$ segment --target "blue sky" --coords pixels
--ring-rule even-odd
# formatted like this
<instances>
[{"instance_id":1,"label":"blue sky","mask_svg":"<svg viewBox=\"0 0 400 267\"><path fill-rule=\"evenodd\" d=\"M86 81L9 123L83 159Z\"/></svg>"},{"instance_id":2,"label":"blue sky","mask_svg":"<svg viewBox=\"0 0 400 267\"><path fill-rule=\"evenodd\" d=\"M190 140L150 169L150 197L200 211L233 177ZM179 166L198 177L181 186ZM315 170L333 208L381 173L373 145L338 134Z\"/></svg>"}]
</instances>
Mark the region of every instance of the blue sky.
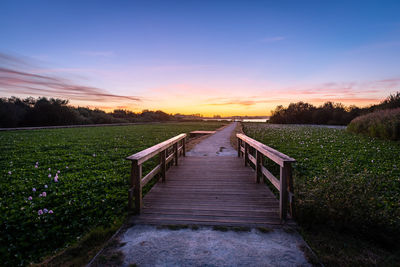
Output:
<instances>
[{"instance_id":1,"label":"blue sky","mask_svg":"<svg viewBox=\"0 0 400 267\"><path fill-rule=\"evenodd\" d=\"M51 96L71 98L71 104L95 106L106 109L125 107L136 111L146 108L185 113L249 115L266 115L277 105L303 100L317 104L330 100L350 104L366 105L378 102L389 94L400 90L400 1L175 1L5 1L0 2L0 28L1 34L0 53L24 60L28 64L17 67L27 72L61 78L74 85L93 87L110 94L135 97L140 100L108 99L94 100L88 96L85 102L85 91L77 98L63 91L47 90ZM43 91L19 91L15 84L13 89L0 88L1 95L43 95Z\"/></svg>"}]
</instances>

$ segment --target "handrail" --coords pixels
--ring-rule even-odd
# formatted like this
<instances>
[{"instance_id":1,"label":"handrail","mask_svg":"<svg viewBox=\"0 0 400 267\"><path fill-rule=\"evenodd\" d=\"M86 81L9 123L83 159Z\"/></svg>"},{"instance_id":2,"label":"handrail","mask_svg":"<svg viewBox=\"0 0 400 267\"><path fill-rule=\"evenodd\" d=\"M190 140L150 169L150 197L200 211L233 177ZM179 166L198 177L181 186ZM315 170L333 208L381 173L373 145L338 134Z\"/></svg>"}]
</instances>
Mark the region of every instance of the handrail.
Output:
<instances>
[{"instance_id":1,"label":"handrail","mask_svg":"<svg viewBox=\"0 0 400 267\"><path fill-rule=\"evenodd\" d=\"M151 147L143 150L126 158L128 160L137 161L139 165L151 158L155 155L169 147L172 144L183 139L187 136L185 133L176 136L158 144Z\"/></svg>"},{"instance_id":2,"label":"handrail","mask_svg":"<svg viewBox=\"0 0 400 267\"><path fill-rule=\"evenodd\" d=\"M293 181L291 164L297 161L296 160L282 153L243 134L236 134L238 141L238 157L244 156L244 165L247 166L250 162L254 164L255 172L255 179L258 184L263 180L264 176L271 182L280 193L279 195L280 209L280 217L282 221L287 219L287 210L288 198L289 200L289 211L292 217L294 217L294 206ZM263 157L266 156L280 166L280 179L277 179L267 168L263 166ZM255 149L255 158L250 152L250 148Z\"/></svg>"},{"instance_id":3,"label":"handrail","mask_svg":"<svg viewBox=\"0 0 400 267\"><path fill-rule=\"evenodd\" d=\"M133 202L131 198L135 197L135 212L139 214L143 206L142 197L142 189L156 174L161 173L162 181L165 182L166 176L167 164L173 160L175 165L178 165L179 154L185 157L186 155L186 140L187 134L183 133L151 147L143 150L126 158L132 162L131 171L130 188L128 191L128 208L132 209ZM160 163L145 176L142 179L142 165L144 162L157 155L157 153L160 157Z\"/></svg>"}]
</instances>

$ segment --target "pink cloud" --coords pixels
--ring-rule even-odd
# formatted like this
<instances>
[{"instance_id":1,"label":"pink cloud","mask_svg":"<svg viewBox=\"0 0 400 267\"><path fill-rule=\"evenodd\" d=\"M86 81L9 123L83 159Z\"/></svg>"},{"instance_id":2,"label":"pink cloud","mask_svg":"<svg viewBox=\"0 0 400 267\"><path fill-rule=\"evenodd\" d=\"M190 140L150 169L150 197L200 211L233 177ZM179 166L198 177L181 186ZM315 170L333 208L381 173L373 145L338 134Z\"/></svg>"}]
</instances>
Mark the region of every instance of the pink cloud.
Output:
<instances>
[{"instance_id":1,"label":"pink cloud","mask_svg":"<svg viewBox=\"0 0 400 267\"><path fill-rule=\"evenodd\" d=\"M13 68L23 69L27 67L24 61L14 57L6 55L0 53L0 63L6 66L0 66L0 91L7 94L23 94L33 96L43 96L67 98L71 100L78 100L102 102L117 101L135 101L133 102L141 101L141 97L120 95L110 93L105 90L100 88L76 84L69 80L61 77L44 75L20 70L16 70ZM7 67L11 65L15 68Z\"/></svg>"}]
</instances>

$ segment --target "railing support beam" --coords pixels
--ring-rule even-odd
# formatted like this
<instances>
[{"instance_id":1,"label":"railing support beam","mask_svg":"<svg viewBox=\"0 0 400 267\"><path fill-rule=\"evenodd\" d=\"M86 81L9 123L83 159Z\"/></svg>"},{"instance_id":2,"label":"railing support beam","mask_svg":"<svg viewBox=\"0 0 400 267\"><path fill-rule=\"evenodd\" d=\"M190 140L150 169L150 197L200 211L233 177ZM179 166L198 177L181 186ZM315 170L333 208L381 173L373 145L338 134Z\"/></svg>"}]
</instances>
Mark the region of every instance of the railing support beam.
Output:
<instances>
[{"instance_id":1,"label":"railing support beam","mask_svg":"<svg viewBox=\"0 0 400 267\"><path fill-rule=\"evenodd\" d=\"M288 168L291 166L285 162L283 167L280 167L280 206L280 217L281 221L285 221L287 216L287 211L288 195L287 186L288 172Z\"/></svg>"},{"instance_id":2,"label":"railing support beam","mask_svg":"<svg viewBox=\"0 0 400 267\"><path fill-rule=\"evenodd\" d=\"M255 173L255 179L256 183L260 183L260 180L262 180L262 173L261 169L262 163L262 155L257 149L256 152L256 156Z\"/></svg>"},{"instance_id":3,"label":"railing support beam","mask_svg":"<svg viewBox=\"0 0 400 267\"><path fill-rule=\"evenodd\" d=\"M186 138L183 138L182 141L182 153L183 157L186 157Z\"/></svg>"},{"instance_id":4,"label":"railing support beam","mask_svg":"<svg viewBox=\"0 0 400 267\"><path fill-rule=\"evenodd\" d=\"M137 163L137 161L132 161L131 174L131 184L133 185L134 189L133 188L133 193L135 200L135 213L140 214L143 205L142 200L142 187L141 183L142 171L142 165Z\"/></svg>"},{"instance_id":5,"label":"railing support beam","mask_svg":"<svg viewBox=\"0 0 400 267\"><path fill-rule=\"evenodd\" d=\"M294 195L293 181L292 172L292 167L290 163L288 163L287 170L287 187L289 202L289 211L292 218L293 218L297 215L295 215Z\"/></svg>"},{"instance_id":6,"label":"railing support beam","mask_svg":"<svg viewBox=\"0 0 400 267\"><path fill-rule=\"evenodd\" d=\"M237 138L237 148L238 156L240 159L241 153L241 139Z\"/></svg>"},{"instance_id":7,"label":"railing support beam","mask_svg":"<svg viewBox=\"0 0 400 267\"><path fill-rule=\"evenodd\" d=\"M244 145L244 149L245 147L244 152L244 165L247 166L248 164L248 156L249 150L249 146L245 141Z\"/></svg>"},{"instance_id":8,"label":"railing support beam","mask_svg":"<svg viewBox=\"0 0 400 267\"><path fill-rule=\"evenodd\" d=\"M179 156L178 151L178 143L176 143L173 145L174 161L176 167L178 164L178 160Z\"/></svg>"},{"instance_id":9,"label":"railing support beam","mask_svg":"<svg viewBox=\"0 0 400 267\"><path fill-rule=\"evenodd\" d=\"M166 150L162 150L164 151L161 151L159 155L160 157L160 162L161 166L160 173L162 178L162 182L165 182L166 180Z\"/></svg>"}]
</instances>

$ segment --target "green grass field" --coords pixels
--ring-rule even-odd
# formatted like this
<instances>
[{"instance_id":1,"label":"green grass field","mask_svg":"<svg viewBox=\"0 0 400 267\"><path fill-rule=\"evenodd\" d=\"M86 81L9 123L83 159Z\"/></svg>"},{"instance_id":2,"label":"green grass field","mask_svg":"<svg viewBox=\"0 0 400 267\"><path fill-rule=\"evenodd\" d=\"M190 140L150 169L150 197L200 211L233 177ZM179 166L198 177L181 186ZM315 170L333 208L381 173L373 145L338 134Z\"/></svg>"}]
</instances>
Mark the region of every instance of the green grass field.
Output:
<instances>
[{"instance_id":1,"label":"green grass field","mask_svg":"<svg viewBox=\"0 0 400 267\"><path fill-rule=\"evenodd\" d=\"M127 193L130 170L130 162L126 161L125 157L172 137L180 133L196 130L213 130L223 125L219 122L171 123L128 126L96 127L24 131L0 132L0 257L3 265L26 265L31 262L38 261L44 256L80 239L86 233L97 226L109 226L123 219L127 210ZM154 162L148 161L143 168L145 174Z\"/></svg>"},{"instance_id":2,"label":"green grass field","mask_svg":"<svg viewBox=\"0 0 400 267\"><path fill-rule=\"evenodd\" d=\"M360 236L374 244L380 244L384 247L394 248L400 231L400 142L387 141L348 133L345 129L326 128L307 126L274 125L253 123L245 123L244 132L255 139L284 153L296 159L293 173L297 212L297 221L305 227L314 227L318 225L326 232L330 232L330 237L325 239L320 235L314 250L322 249L327 256L325 264L343 264L347 262L337 261L339 257L355 264L371 264L376 259L362 259L348 255L336 256L334 245L338 251L343 250L343 242L348 242L350 238L345 238L337 243L333 242L337 236L332 231L345 232ZM274 174L279 175L278 165L267 162L268 166Z\"/></svg>"}]
</instances>

